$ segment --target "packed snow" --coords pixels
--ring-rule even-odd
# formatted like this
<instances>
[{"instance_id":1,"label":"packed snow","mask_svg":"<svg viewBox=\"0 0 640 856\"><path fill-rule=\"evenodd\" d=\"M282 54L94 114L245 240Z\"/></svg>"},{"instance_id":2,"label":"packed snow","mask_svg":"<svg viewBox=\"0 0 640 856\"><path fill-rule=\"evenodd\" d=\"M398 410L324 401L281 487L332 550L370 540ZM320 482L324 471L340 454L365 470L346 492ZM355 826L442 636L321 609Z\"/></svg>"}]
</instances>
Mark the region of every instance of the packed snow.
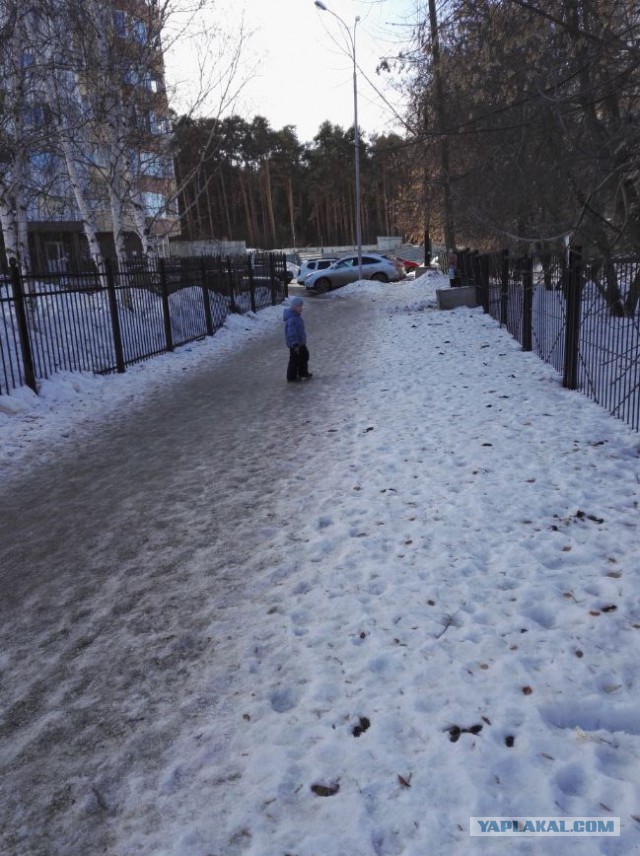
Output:
<instances>
[{"instance_id":1,"label":"packed snow","mask_svg":"<svg viewBox=\"0 0 640 856\"><path fill-rule=\"evenodd\" d=\"M38 396L25 389L0 399L0 510L78 454L89 474L95 460L93 503L99 501L108 465L100 457L105 427L142 419L163 399L163 419L180 407L182 435L164 450L156 422L149 421L158 469L146 494L143 467L118 473L124 498L100 516L94 541L82 559L83 529L60 563L78 562L62 586L36 580L2 616L0 696L4 718L0 733L0 850L10 856L455 856L459 854L640 854L640 552L638 548L640 436L580 394L563 389L555 371L520 346L480 309L437 310L436 288L447 287L446 277L431 274L398 284L358 283L304 302L313 380L287 386L281 306L229 319L214 337L108 377L68 374L45 381ZM471 837L471 817L620 818L620 836ZM245 377L224 400L226 455L218 459L200 411L205 405L188 384L235 372ZM3 589L20 578L36 524L24 522L4 531ZM252 379L240 358L247 353L262 354ZM137 528L138 543L124 549L128 523ZM150 506L146 531L138 506L147 499ZM95 590L99 561L110 570ZM207 528L217 513L224 525Z\"/></svg>"}]
</instances>

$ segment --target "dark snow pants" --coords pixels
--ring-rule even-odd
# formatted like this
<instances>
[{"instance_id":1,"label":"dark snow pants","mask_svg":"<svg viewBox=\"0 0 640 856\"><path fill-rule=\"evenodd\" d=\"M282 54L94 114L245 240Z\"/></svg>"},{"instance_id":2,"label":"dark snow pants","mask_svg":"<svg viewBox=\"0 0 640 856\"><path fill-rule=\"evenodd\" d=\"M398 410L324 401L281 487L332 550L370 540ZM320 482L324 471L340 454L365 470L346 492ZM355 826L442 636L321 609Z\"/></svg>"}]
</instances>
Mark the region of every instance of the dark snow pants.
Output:
<instances>
[{"instance_id":1,"label":"dark snow pants","mask_svg":"<svg viewBox=\"0 0 640 856\"><path fill-rule=\"evenodd\" d=\"M289 361L287 369L287 381L293 381L297 379L308 375L309 351L305 345L298 345L289 349L290 353Z\"/></svg>"}]
</instances>

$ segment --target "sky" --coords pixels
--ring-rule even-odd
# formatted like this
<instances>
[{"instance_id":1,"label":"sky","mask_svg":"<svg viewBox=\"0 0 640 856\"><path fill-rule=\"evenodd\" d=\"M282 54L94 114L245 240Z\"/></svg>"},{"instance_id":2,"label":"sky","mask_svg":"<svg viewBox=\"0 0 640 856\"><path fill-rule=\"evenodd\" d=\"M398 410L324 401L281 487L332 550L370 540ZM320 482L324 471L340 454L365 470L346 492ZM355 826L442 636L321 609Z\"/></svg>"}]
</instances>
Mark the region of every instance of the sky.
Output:
<instances>
[{"instance_id":1,"label":"sky","mask_svg":"<svg viewBox=\"0 0 640 856\"><path fill-rule=\"evenodd\" d=\"M3 521L0 617L0 839L4 853L129 856L500 856L629 856L640 851L640 558L638 554L639 435L581 394L563 389L559 376L478 309L437 310L436 290L448 286L440 273L397 284L359 283L304 302L313 380L287 385L281 305L230 319L215 336L106 377L64 374L43 383L39 397L27 390L0 398L0 517ZM471 837L471 817L619 817L619 837Z\"/></svg>"},{"instance_id":2,"label":"sky","mask_svg":"<svg viewBox=\"0 0 640 856\"><path fill-rule=\"evenodd\" d=\"M246 42L240 76L249 78L236 103L236 111L249 119L257 114L265 116L275 130L293 124L302 142L310 142L324 120L328 120L345 128L353 126L354 114L352 52L343 26L330 12L317 9L312 0L275 0L271 3L260 0L245 0L244 6L240 3L217 4L211 18L235 33L243 16L246 28L253 33ZM400 130L393 111L402 115L402 99L389 85L389 76L375 74L380 58L396 56L410 38L416 15L417 0L334 0L324 4L352 29L357 15L361 19L356 28L356 53L358 64L358 116L360 128L367 134ZM167 77L170 84L179 84L175 104L188 103L193 89L187 82L197 79L194 46L182 37L167 54ZM220 99L210 99L208 111L214 111Z\"/></svg>"}]
</instances>

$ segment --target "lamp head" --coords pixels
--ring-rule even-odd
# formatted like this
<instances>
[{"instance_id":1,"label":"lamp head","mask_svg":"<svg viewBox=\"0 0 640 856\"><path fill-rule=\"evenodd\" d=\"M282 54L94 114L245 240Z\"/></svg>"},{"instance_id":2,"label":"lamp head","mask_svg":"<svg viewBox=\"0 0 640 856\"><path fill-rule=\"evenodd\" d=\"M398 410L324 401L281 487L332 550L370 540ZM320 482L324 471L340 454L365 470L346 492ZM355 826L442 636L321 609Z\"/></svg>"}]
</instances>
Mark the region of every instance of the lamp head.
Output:
<instances>
[{"instance_id":1,"label":"lamp head","mask_svg":"<svg viewBox=\"0 0 640 856\"><path fill-rule=\"evenodd\" d=\"M324 11L327 11L327 8L324 3L320 0L315 0L315 6Z\"/></svg>"}]
</instances>

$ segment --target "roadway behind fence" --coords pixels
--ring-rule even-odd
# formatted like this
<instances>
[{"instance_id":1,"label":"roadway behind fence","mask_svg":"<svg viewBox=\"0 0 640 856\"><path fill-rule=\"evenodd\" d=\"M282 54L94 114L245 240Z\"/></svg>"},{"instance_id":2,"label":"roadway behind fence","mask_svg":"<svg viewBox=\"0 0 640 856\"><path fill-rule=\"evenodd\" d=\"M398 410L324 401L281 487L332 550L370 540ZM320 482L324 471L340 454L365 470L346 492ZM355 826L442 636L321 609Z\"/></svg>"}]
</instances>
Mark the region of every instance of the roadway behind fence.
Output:
<instances>
[{"instance_id":1,"label":"roadway behind fence","mask_svg":"<svg viewBox=\"0 0 640 856\"><path fill-rule=\"evenodd\" d=\"M100 270L95 265L87 270L71 273L21 275L15 263L0 283L0 395L25 385L37 391L39 381L61 371L83 371L95 373L124 372L126 366L172 350L177 346L212 335L223 325L228 314L252 312L280 302L287 296L288 282L285 254L270 254L248 256L144 260L134 260L118 270L109 260Z\"/></svg>"},{"instance_id":2,"label":"roadway behind fence","mask_svg":"<svg viewBox=\"0 0 640 856\"><path fill-rule=\"evenodd\" d=\"M566 253L516 257L505 251L492 254L464 251L456 254L460 285L476 285L479 303L522 344L523 350L533 352L550 364L562 375L564 387L581 391L636 430L640 430L640 338L638 309L640 302L640 258L583 260L579 250Z\"/></svg>"}]
</instances>

